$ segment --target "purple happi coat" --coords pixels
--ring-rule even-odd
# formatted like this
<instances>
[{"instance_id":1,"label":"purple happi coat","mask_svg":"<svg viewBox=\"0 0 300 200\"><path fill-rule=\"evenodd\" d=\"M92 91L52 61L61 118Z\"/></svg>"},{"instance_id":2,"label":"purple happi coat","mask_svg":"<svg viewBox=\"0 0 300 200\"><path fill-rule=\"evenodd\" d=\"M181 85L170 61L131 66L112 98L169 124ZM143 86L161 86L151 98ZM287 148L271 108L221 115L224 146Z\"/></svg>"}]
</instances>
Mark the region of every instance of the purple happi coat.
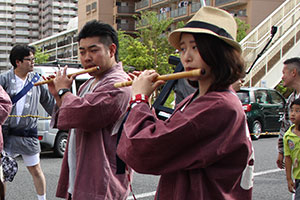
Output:
<instances>
[{"instance_id":1,"label":"purple happi coat","mask_svg":"<svg viewBox=\"0 0 300 200\"><path fill-rule=\"evenodd\" d=\"M252 145L246 121L246 117L239 99L233 91L226 90L221 92L210 92L203 96L192 101L192 95L181 103L170 118L166 121L157 120L147 104L143 103L137 104L130 112L124 128L117 152L121 159L125 161L128 165L138 172L149 174L161 175L155 198L159 200L246 200L252 199L253 173L254 158Z\"/></svg>"},{"instance_id":2,"label":"purple happi coat","mask_svg":"<svg viewBox=\"0 0 300 200\"><path fill-rule=\"evenodd\" d=\"M106 73L102 77L93 90L81 97L70 94L65 95L61 106L56 114L57 127L64 130L66 129L75 128L76 140L76 175L74 189L72 196L72 200L113 200L111 199L125 200L129 194L128 183L128 177L124 174L116 174L116 151L117 135L112 135L113 128L116 122L126 110L131 96L131 92L129 87L123 88L116 88L112 85L117 82L122 82L127 80L128 76L123 70L120 62L118 65L114 66ZM66 152L64 156L56 195L57 197L66 198L68 194L69 178L68 155L69 139L68 141ZM79 93L83 91L93 79L90 79L81 86Z\"/></svg>"}]
</instances>

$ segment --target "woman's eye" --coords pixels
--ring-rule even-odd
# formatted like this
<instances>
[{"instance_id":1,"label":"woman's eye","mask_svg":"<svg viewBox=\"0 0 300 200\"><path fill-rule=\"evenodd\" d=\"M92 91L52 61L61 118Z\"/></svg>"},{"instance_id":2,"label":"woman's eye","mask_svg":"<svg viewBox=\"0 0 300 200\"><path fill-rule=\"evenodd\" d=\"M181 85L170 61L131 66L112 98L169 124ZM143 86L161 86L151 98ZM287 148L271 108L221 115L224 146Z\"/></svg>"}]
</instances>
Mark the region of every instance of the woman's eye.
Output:
<instances>
[{"instance_id":1,"label":"woman's eye","mask_svg":"<svg viewBox=\"0 0 300 200\"><path fill-rule=\"evenodd\" d=\"M194 51L196 48L197 50L197 46L193 46Z\"/></svg>"}]
</instances>

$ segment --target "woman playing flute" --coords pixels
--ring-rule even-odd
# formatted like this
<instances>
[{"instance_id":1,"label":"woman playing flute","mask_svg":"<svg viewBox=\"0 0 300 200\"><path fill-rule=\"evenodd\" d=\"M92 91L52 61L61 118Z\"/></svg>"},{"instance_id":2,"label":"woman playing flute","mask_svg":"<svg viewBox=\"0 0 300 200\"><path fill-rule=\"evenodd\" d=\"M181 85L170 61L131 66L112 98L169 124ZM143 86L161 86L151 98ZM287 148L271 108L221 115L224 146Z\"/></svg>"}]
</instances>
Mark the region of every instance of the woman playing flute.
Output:
<instances>
[{"instance_id":1,"label":"woman playing flute","mask_svg":"<svg viewBox=\"0 0 300 200\"><path fill-rule=\"evenodd\" d=\"M228 12L212 7L203 7L195 15L183 28L173 31L169 36L169 43L180 51L180 59L186 71L200 68L205 70L205 74L189 80L198 81L199 85L198 90L180 103L170 118L165 121L157 120L147 103L147 98L163 81L152 82L159 75L153 71L145 71L133 81L132 88L133 97L130 104L130 109L117 150L119 157L128 165L140 173L161 175L155 198L161 200L192 200L241 199L246 200L251 199L253 183L252 179L254 160L252 145L243 108L236 94L230 85L244 76L244 65L241 55L241 48L235 40L237 30L235 20Z\"/></svg>"}]
</instances>

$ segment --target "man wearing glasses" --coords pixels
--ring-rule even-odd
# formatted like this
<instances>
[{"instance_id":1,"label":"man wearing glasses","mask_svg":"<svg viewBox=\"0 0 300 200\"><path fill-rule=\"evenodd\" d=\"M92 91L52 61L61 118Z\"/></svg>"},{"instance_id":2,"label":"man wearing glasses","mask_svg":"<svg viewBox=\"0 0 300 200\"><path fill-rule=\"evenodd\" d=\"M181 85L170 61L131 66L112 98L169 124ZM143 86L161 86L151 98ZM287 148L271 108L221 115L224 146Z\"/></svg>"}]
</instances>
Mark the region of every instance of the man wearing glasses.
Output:
<instances>
[{"instance_id":1,"label":"man wearing glasses","mask_svg":"<svg viewBox=\"0 0 300 200\"><path fill-rule=\"evenodd\" d=\"M32 176L37 195L39 200L46 200L46 181L40 165L40 160L39 155L41 150L37 134L37 120L36 116L38 115L38 103L40 103L48 113L50 115L52 114L52 110L55 103L53 96L49 93L47 85L34 86L27 90L25 88L29 85L28 83L34 80L38 80L40 77L33 72L34 64L34 58L35 48L24 45L16 45L11 50L9 59L14 68L4 73L0 74L0 85L4 88L11 98L13 103L14 103L11 114L12 116L7 119L3 126L4 146L4 150L9 154L13 156L21 155L27 168ZM17 95L19 98L15 99Z\"/></svg>"}]
</instances>

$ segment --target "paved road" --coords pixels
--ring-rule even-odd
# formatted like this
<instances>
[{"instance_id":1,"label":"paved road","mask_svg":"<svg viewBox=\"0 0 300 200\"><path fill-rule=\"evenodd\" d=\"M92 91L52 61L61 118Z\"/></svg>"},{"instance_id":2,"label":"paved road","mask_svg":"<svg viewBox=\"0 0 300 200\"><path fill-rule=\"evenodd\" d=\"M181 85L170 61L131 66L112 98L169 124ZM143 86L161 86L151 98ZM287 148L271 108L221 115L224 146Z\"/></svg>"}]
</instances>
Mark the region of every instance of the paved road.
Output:
<instances>
[{"instance_id":1,"label":"paved road","mask_svg":"<svg viewBox=\"0 0 300 200\"><path fill-rule=\"evenodd\" d=\"M276 146L277 140L276 136L271 138L264 138L253 142L254 146L256 159L255 162L255 172L253 196L253 200L291 200L291 195L288 191L285 179L285 175L284 171L278 170L275 163L276 155ZM19 159L19 171L13 182L8 184L7 195L7 200L35 200L36 198L32 182L31 177L25 168L21 159ZM61 164L61 159L53 157L51 153L43 153L41 156L41 164L47 180L47 200L58 200L55 196L55 191ZM134 176L133 189L136 196L139 200L154 200L154 193L159 177L147 175L135 174ZM133 199L132 197L128 197L129 200Z\"/></svg>"}]
</instances>

